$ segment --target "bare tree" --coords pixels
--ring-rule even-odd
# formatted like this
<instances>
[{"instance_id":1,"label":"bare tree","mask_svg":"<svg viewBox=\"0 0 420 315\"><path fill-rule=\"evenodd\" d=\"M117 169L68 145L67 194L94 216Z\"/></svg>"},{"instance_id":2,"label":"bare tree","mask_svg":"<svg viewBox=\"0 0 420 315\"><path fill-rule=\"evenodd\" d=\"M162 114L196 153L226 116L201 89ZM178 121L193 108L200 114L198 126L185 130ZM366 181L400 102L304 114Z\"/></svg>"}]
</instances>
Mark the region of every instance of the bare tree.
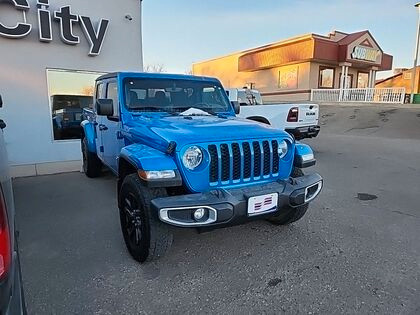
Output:
<instances>
[{"instance_id":1,"label":"bare tree","mask_svg":"<svg viewBox=\"0 0 420 315\"><path fill-rule=\"evenodd\" d=\"M193 71L192 68L188 68L190 69L186 69L185 72L186 75L193 75Z\"/></svg>"},{"instance_id":2,"label":"bare tree","mask_svg":"<svg viewBox=\"0 0 420 315\"><path fill-rule=\"evenodd\" d=\"M82 88L81 93L82 95L89 96L93 96L94 94L94 86L86 86Z\"/></svg>"},{"instance_id":3,"label":"bare tree","mask_svg":"<svg viewBox=\"0 0 420 315\"><path fill-rule=\"evenodd\" d=\"M147 64L149 65L145 65L143 70L144 72L155 73L161 73L166 71L163 64Z\"/></svg>"}]
</instances>

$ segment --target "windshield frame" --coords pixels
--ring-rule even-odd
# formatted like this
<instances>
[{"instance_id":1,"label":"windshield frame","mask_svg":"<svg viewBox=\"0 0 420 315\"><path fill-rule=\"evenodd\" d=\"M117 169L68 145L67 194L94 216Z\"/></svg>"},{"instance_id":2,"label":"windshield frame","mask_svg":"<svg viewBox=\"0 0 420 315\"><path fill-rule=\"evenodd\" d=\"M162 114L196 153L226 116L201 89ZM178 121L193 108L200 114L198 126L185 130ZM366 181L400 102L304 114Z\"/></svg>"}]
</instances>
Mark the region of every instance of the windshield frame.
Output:
<instances>
[{"instance_id":1,"label":"windshield frame","mask_svg":"<svg viewBox=\"0 0 420 315\"><path fill-rule=\"evenodd\" d=\"M131 109L128 105L128 100L126 86L127 82L132 80L139 81L150 81L148 80L156 81L160 81L189 82L201 84L206 84L217 87L220 92L220 96L226 104L226 111L222 110L217 112L209 111L209 108L193 106L186 105L185 107L179 107L185 111L191 108L196 108L207 112L211 115L219 115L234 116L235 114L233 106L228 97L220 81L216 80L204 80L185 78L168 78L164 77L160 78L156 78L129 76L131 77L126 77L121 80L121 94L123 102L122 108L129 113L134 114L140 115L145 113L150 114L158 114L179 115L184 111L176 111L154 110L135 110ZM200 103L196 103L195 105ZM149 106L145 106L146 108Z\"/></svg>"}]
</instances>

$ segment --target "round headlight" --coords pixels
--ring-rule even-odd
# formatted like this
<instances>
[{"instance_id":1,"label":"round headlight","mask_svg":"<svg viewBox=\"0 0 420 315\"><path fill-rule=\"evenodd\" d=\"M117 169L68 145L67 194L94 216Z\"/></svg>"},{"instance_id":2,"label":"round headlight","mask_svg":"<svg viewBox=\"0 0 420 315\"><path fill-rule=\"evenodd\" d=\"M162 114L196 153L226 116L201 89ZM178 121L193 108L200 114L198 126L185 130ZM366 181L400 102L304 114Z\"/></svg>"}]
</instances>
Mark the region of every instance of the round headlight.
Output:
<instances>
[{"instance_id":1,"label":"round headlight","mask_svg":"<svg viewBox=\"0 0 420 315\"><path fill-rule=\"evenodd\" d=\"M279 142L278 148L278 152L280 159L286 156L286 155L288 151L288 145L286 141L284 140L283 140Z\"/></svg>"},{"instance_id":2,"label":"round headlight","mask_svg":"<svg viewBox=\"0 0 420 315\"><path fill-rule=\"evenodd\" d=\"M199 166L203 160L203 156L202 152L200 148L196 146L192 146L187 149L183 155L182 160L185 167L191 170L192 170Z\"/></svg>"}]
</instances>

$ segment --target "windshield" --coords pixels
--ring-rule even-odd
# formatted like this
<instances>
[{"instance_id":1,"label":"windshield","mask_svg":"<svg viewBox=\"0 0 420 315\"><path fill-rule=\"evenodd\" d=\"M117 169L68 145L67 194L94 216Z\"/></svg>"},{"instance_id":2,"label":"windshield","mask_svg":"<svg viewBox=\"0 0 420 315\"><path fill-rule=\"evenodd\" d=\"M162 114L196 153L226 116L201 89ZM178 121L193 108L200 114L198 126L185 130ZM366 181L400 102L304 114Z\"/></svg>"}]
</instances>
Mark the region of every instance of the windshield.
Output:
<instances>
[{"instance_id":1,"label":"windshield","mask_svg":"<svg viewBox=\"0 0 420 315\"><path fill-rule=\"evenodd\" d=\"M196 116L203 112L213 114L231 112L231 106L221 85L213 82L206 82L191 80L180 80L131 78L125 81L124 86L126 107L131 111L140 112L154 112L182 113L192 108L202 110L193 112Z\"/></svg>"}]
</instances>

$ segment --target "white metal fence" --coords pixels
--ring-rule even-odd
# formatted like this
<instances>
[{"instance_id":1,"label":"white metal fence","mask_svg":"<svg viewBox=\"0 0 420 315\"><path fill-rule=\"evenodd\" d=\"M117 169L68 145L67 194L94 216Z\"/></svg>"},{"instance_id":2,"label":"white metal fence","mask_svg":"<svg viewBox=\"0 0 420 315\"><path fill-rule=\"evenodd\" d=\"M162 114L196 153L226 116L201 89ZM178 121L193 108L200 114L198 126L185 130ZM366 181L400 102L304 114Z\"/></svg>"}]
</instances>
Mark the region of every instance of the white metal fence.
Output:
<instances>
[{"instance_id":1,"label":"white metal fence","mask_svg":"<svg viewBox=\"0 0 420 315\"><path fill-rule=\"evenodd\" d=\"M404 103L405 93L405 88L351 88L347 89L311 89L311 101L318 102L362 102L385 103Z\"/></svg>"}]
</instances>

